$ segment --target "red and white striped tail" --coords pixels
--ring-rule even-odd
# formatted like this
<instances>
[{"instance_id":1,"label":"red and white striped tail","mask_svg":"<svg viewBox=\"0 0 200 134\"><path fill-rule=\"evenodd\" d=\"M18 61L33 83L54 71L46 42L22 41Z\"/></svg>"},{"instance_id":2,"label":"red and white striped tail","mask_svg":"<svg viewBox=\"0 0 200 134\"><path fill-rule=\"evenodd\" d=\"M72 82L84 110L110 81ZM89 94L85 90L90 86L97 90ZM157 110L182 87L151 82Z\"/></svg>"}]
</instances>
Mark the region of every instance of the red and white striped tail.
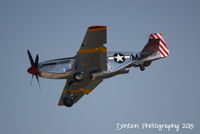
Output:
<instances>
[{"instance_id":1,"label":"red and white striped tail","mask_svg":"<svg viewBox=\"0 0 200 134\"><path fill-rule=\"evenodd\" d=\"M160 41L159 40L159 45L158 50L161 56L161 57L165 57L169 55L169 51L167 46L165 42L161 33L152 33L154 34L150 34L150 39L159 39Z\"/></svg>"},{"instance_id":2,"label":"red and white striped tail","mask_svg":"<svg viewBox=\"0 0 200 134\"><path fill-rule=\"evenodd\" d=\"M167 46L163 38L161 33L152 33L154 34L150 34L150 36L148 42L141 52L142 53L149 55L153 54L154 53L159 52L159 53L161 57L165 57L169 55L169 51Z\"/></svg>"}]
</instances>

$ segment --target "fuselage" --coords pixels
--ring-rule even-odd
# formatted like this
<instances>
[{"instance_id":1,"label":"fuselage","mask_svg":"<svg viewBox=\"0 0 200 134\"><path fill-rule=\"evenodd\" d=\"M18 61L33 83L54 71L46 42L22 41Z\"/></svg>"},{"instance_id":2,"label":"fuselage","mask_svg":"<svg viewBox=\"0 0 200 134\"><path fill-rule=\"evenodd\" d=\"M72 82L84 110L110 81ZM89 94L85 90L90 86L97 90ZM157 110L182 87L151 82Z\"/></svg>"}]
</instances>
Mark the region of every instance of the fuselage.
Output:
<instances>
[{"instance_id":1,"label":"fuselage","mask_svg":"<svg viewBox=\"0 0 200 134\"><path fill-rule=\"evenodd\" d=\"M107 52L107 70L99 72L92 72L92 74L94 77L95 78L100 78L98 77L105 78L122 73L126 73L128 72L127 68L139 65L141 61L140 57L140 53L134 52ZM73 66L76 60L76 56L72 57L66 58L52 60L46 61L39 63L39 68L40 74L39 74L41 77L53 79L67 79L73 72Z\"/></svg>"}]
</instances>

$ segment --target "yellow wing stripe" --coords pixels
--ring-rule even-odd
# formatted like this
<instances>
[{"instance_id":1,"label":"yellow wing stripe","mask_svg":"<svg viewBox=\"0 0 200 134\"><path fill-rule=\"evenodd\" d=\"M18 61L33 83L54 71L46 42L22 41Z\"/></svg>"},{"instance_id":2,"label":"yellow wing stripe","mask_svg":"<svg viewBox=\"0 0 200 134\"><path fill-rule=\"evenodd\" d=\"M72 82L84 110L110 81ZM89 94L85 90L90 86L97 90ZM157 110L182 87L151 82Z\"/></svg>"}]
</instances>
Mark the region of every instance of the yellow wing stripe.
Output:
<instances>
[{"instance_id":1,"label":"yellow wing stripe","mask_svg":"<svg viewBox=\"0 0 200 134\"><path fill-rule=\"evenodd\" d=\"M90 90L85 88L82 88L78 90L72 89L68 91L71 91L69 92L73 94L76 93L84 93L89 94L91 91ZM58 103L59 106L64 106L64 103ZM64 90L63 93L66 93L66 90Z\"/></svg>"},{"instance_id":2,"label":"yellow wing stripe","mask_svg":"<svg viewBox=\"0 0 200 134\"><path fill-rule=\"evenodd\" d=\"M89 94L90 92L91 91L85 88L81 88L83 89L75 90L71 89L70 92L70 93L74 94L72 93L84 93Z\"/></svg>"},{"instance_id":3,"label":"yellow wing stripe","mask_svg":"<svg viewBox=\"0 0 200 134\"><path fill-rule=\"evenodd\" d=\"M108 50L104 47L99 47L95 48L83 49L81 49L77 52L79 53L92 53L101 52L106 53L107 51Z\"/></svg>"}]
</instances>

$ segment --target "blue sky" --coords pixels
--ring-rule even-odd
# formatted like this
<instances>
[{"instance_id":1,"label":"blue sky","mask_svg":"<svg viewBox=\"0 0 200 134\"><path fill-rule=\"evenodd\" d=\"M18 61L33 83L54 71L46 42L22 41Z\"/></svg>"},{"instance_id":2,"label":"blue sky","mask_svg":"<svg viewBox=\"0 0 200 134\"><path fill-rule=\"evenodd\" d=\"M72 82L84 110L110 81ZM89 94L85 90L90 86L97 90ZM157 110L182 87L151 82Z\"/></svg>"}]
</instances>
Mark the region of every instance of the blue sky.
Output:
<instances>
[{"instance_id":1,"label":"blue sky","mask_svg":"<svg viewBox=\"0 0 200 134\"><path fill-rule=\"evenodd\" d=\"M119 134L124 133L130 134L135 133L153 134L158 133L177 133L173 130L169 132L165 130L160 132L154 129L145 130L139 129L125 129L118 131L116 130L116 123L141 123L145 122L162 123L193 123L195 127L193 130L189 130L181 129L178 133L185 133L196 134L200 132L200 111L199 104L200 100L199 71L199 58L200 12L200 2L197 0L170 0L166 1L162 0L104 0L100 1L94 0L76 0L72 1L68 0L37 0L33 1L27 0L0 0L0 58L1 62L0 77L1 82L0 97L0 133L5 134L15 133L18 134L23 134L27 133L31 134L40 133L44 134L65 133L75 134L102 133L115 133ZM31 77L26 71L30 64L26 52L29 48L34 56L38 53L40 57L40 61L71 56L74 56L79 48L87 28L92 25L106 25L108 28L108 35L107 49L111 51L140 51L146 43L150 33L158 32L162 33L167 43L170 50L170 56L164 59L155 62L143 72L138 69L132 68L129 74L117 76L103 81L91 94L87 95L71 108L62 107L56 106L66 80L58 80L40 79L42 90L41 92L35 79L31 87L30 83Z\"/></svg>"}]
</instances>

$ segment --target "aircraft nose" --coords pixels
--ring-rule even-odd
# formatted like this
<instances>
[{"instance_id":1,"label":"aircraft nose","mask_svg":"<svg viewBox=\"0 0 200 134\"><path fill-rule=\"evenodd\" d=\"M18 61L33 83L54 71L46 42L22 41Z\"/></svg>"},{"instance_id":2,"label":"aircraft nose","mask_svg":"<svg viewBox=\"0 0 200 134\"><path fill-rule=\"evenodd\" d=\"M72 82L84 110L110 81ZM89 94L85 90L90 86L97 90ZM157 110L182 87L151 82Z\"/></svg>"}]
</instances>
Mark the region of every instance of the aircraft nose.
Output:
<instances>
[{"instance_id":1,"label":"aircraft nose","mask_svg":"<svg viewBox=\"0 0 200 134\"><path fill-rule=\"evenodd\" d=\"M39 74L39 69L37 67L33 66L29 68L28 68L27 72L33 75L35 75Z\"/></svg>"}]
</instances>

